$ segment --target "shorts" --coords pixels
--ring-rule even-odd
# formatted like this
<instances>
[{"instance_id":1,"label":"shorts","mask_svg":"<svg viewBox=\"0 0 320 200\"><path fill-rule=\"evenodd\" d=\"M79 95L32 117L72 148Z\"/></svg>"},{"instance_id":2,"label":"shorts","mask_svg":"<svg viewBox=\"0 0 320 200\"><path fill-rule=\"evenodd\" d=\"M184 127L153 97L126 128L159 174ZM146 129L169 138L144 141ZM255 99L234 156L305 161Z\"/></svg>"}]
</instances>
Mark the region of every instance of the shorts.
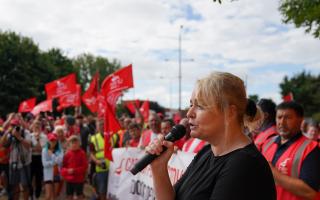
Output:
<instances>
[{"instance_id":1,"label":"shorts","mask_svg":"<svg viewBox=\"0 0 320 200\"><path fill-rule=\"evenodd\" d=\"M30 181L31 177L30 169L30 165L28 165L21 168L22 169L18 168L14 168L11 166L10 165L9 178L9 184L12 185L16 185L21 184L23 186L29 186Z\"/></svg>"},{"instance_id":2,"label":"shorts","mask_svg":"<svg viewBox=\"0 0 320 200\"><path fill-rule=\"evenodd\" d=\"M43 183L47 184L57 183L61 182L61 177L58 175L54 176L54 179L52 180L48 180Z\"/></svg>"},{"instance_id":3,"label":"shorts","mask_svg":"<svg viewBox=\"0 0 320 200\"><path fill-rule=\"evenodd\" d=\"M69 196L73 196L75 193L78 197L79 196L83 195L84 183L73 183L67 182L66 185L66 195Z\"/></svg>"},{"instance_id":4,"label":"shorts","mask_svg":"<svg viewBox=\"0 0 320 200\"><path fill-rule=\"evenodd\" d=\"M108 176L108 171L104 171L106 172L97 172L95 175L94 181L95 179L96 192L99 194L106 194L107 192Z\"/></svg>"}]
</instances>

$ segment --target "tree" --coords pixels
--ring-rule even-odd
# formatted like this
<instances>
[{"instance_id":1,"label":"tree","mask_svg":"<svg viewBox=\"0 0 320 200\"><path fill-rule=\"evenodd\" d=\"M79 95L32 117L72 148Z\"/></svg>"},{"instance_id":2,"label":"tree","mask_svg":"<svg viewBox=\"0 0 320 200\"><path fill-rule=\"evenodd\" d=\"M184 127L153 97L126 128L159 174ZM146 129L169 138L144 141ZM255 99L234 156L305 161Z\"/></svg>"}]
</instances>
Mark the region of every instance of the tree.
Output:
<instances>
[{"instance_id":1,"label":"tree","mask_svg":"<svg viewBox=\"0 0 320 200\"><path fill-rule=\"evenodd\" d=\"M51 49L46 52L41 52L38 46L33 41L31 38L21 36L13 32L0 32L0 98L2 99L0 109L0 115L4 115L8 113L17 111L18 106L21 101L32 97L36 97L40 101L46 98L44 87L45 84L53 80L66 75L75 71L75 70L70 59L63 55L62 51L58 49Z\"/></svg>"},{"instance_id":2,"label":"tree","mask_svg":"<svg viewBox=\"0 0 320 200\"><path fill-rule=\"evenodd\" d=\"M253 95L249 95L249 99L253 100L256 104L259 100L259 96L256 94L251 94Z\"/></svg>"},{"instance_id":3,"label":"tree","mask_svg":"<svg viewBox=\"0 0 320 200\"><path fill-rule=\"evenodd\" d=\"M73 64L75 68L78 73L79 81L80 82L84 90L88 87L90 82L92 78L96 72L99 72L100 76L100 85L105 77L119 69L120 69L121 65L119 61L115 60L115 59L110 62L107 58L99 56L95 56L91 54L82 54L73 59Z\"/></svg>"},{"instance_id":4,"label":"tree","mask_svg":"<svg viewBox=\"0 0 320 200\"><path fill-rule=\"evenodd\" d=\"M81 85L83 90L87 89L89 85L94 74L98 72L100 75L99 84L101 87L101 84L105 77L119 69L120 69L121 65L119 61L115 60L115 59L111 62L106 58L99 56L95 56L91 54L82 54L73 59L73 65L78 76L78 81ZM88 113L90 112L87 108L86 106L82 106L83 110L83 113ZM119 113L118 110L117 113Z\"/></svg>"},{"instance_id":5,"label":"tree","mask_svg":"<svg viewBox=\"0 0 320 200\"><path fill-rule=\"evenodd\" d=\"M283 16L283 22L288 24L289 23L293 23L297 28L304 27L306 32L309 33L311 32L314 36L315 38L319 38L320 40L320 0L281 0L279 9L281 13Z\"/></svg>"},{"instance_id":6,"label":"tree","mask_svg":"<svg viewBox=\"0 0 320 200\"><path fill-rule=\"evenodd\" d=\"M319 116L320 112L319 113L320 101L320 76L315 76L310 74L304 71L298 74L289 79L286 75L283 80L280 84L281 92L282 96L286 95L290 92L292 92L294 97L294 100L303 105L305 112L306 117L314 117Z\"/></svg>"},{"instance_id":7,"label":"tree","mask_svg":"<svg viewBox=\"0 0 320 200\"><path fill-rule=\"evenodd\" d=\"M20 102L31 97L36 97L38 102L42 101L46 98L45 89L45 84L68 74L75 72L78 77L78 83L82 84L82 86L87 86L91 80L91 77L98 71L100 74L100 83L102 82L104 77L119 69L121 65L117 60L110 61L106 58L89 54L83 54L74 59L67 58L60 49L56 48L49 49L48 51L41 51L31 38L25 37L12 32L0 32L0 99L1 97L0 114L2 117L11 112L16 112Z\"/></svg>"},{"instance_id":8,"label":"tree","mask_svg":"<svg viewBox=\"0 0 320 200\"><path fill-rule=\"evenodd\" d=\"M43 66L39 72L38 72L40 77L41 77L39 85L38 90L40 94L39 98L42 100L46 98L45 89L45 84L59 78L67 75L71 73L76 72L77 73L76 69L73 65L72 60L65 56L61 50L56 48L53 48L41 53L41 66Z\"/></svg>"},{"instance_id":9,"label":"tree","mask_svg":"<svg viewBox=\"0 0 320 200\"><path fill-rule=\"evenodd\" d=\"M0 32L0 98L1 100L0 113L2 116L10 112L18 110L19 103L23 100L34 96L38 96L38 87L41 77L38 76L38 72L44 68L40 64L41 57L38 46L29 38L18 35L12 32Z\"/></svg>"}]
</instances>

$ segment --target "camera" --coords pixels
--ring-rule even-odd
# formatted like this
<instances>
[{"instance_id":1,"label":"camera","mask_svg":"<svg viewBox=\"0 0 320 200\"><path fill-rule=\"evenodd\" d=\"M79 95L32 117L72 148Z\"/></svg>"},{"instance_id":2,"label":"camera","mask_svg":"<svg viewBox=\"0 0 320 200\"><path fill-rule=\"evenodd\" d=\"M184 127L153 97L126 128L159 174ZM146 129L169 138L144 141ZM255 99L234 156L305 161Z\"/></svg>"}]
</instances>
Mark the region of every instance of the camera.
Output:
<instances>
[{"instance_id":1,"label":"camera","mask_svg":"<svg viewBox=\"0 0 320 200\"><path fill-rule=\"evenodd\" d=\"M13 131L15 131L23 137L22 131L23 132L22 128L19 126L14 126L13 129ZM14 133L10 133L12 140L14 143L19 143L19 141L16 137L15 135L12 134Z\"/></svg>"},{"instance_id":2,"label":"camera","mask_svg":"<svg viewBox=\"0 0 320 200\"><path fill-rule=\"evenodd\" d=\"M13 128L18 132L20 132L21 128L20 126L17 126Z\"/></svg>"},{"instance_id":3,"label":"camera","mask_svg":"<svg viewBox=\"0 0 320 200\"><path fill-rule=\"evenodd\" d=\"M103 162L101 164L101 168L103 169L107 169L107 167L104 159Z\"/></svg>"}]
</instances>

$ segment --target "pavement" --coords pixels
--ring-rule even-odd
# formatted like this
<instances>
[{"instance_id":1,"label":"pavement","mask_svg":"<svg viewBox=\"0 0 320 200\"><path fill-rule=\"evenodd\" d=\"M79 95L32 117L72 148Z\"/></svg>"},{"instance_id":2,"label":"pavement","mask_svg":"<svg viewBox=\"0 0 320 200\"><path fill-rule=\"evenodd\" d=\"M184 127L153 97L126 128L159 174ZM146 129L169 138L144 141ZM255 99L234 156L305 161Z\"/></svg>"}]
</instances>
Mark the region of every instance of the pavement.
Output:
<instances>
[{"instance_id":1,"label":"pavement","mask_svg":"<svg viewBox=\"0 0 320 200\"><path fill-rule=\"evenodd\" d=\"M93 193L94 195L94 190L92 186L88 184L85 184L84 189L84 191L85 199L89 199L88 200L92 199ZM44 186L42 192L42 193L39 199L40 200L45 200L45 196L44 195L45 191L44 190ZM0 196L0 200L7 200L7 195L2 195L4 196ZM65 199L65 195L62 194L60 198L59 199L63 200ZM21 200L23 199L22 196L22 192L20 198ZM34 200L36 200L35 198Z\"/></svg>"}]
</instances>

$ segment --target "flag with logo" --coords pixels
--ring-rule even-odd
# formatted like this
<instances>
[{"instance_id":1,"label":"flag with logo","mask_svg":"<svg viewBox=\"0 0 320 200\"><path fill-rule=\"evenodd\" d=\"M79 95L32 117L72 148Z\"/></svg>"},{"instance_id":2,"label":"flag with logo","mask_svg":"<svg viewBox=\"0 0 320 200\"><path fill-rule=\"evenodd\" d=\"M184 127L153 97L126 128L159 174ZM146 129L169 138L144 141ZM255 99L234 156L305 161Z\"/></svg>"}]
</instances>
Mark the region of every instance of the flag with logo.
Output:
<instances>
[{"instance_id":1,"label":"flag with logo","mask_svg":"<svg viewBox=\"0 0 320 200\"><path fill-rule=\"evenodd\" d=\"M97 112L98 108L98 103L97 101L99 92L98 91L99 77L99 73L96 73L94 77L92 79L88 88L85 92L82 97L82 100L89 110L94 113L95 112Z\"/></svg>"},{"instance_id":2,"label":"flag with logo","mask_svg":"<svg viewBox=\"0 0 320 200\"><path fill-rule=\"evenodd\" d=\"M35 106L36 104L36 98L32 98L28 99L24 101L21 102L19 106L18 112L22 113L25 112L31 112Z\"/></svg>"},{"instance_id":3,"label":"flag with logo","mask_svg":"<svg viewBox=\"0 0 320 200\"><path fill-rule=\"evenodd\" d=\"M47 96L47 99L51 99L69 94L75 93L76 91L76 75L73 73L66 76L46 84L45 87L46 92Z\"/></svg>"},{"instance_id":4,"label":"flag with logo","mask_svg":"<svg viewBox=\"0 0 320 200\"><path fill-rule=\"evenodd\" d=\"M41 112L52 112L52 99L48 99L48 100L43 101L38 104L32 109L31 113L35 116L39 114Z\"/></svg>"},{"instance_id":5,"label":"flag with logo","mask_svg":"<svg viewBox=\"0 0 320 200\"><path fill-rule=\"evenodd\" d=\"M80 99L81 93L81 86L78 84L77 83L76 90L74 93L72 93L62 96L60 96L58 100L59 100L59 106L58 110L72 106L77 107L81 106L81 97Z\"/></svg>"},{"instance_id":6,"label":"flag with logo","mask_svg":"<svg viewBox=\"0 0 320 200\"><path fill-rule=\"evenodd\" d=\"M112 149L111 140L113 134L120 130L120 125L116 117L115 111L116 103L118 99L121 95L122 91L133 87L132 65L130 65L121 69L106 77L103 82L101 88L101 94L105 99L103 103L105 107L104 114L104 121L105 149L105 157L109 159L109 160L113 160L112 155Z\"/></svg>"},{"instance_id":7,"label":"flag with logo","mask_svg":"<svg viewBox=\"0 0 320 200\"><path fill-rule=\"evenodd\" d=\"M102 95L106 96L114 92L121 91L134 87L133 81L132 66L131 64L126 67L122 68L121 69L106 77L103 82L101 87L101 91Z\"/></svg>"}]
</instances>

